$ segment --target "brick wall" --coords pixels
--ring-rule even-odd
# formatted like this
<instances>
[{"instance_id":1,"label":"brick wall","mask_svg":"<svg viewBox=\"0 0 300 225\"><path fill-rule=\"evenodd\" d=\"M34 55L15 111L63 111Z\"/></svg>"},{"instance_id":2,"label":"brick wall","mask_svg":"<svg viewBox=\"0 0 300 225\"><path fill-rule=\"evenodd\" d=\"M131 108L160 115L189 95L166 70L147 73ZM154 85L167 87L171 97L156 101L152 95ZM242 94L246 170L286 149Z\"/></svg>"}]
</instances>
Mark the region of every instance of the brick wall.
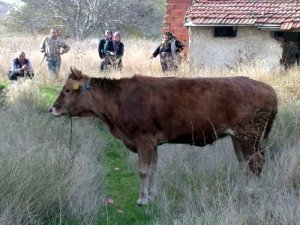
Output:
<instances>
[{"instance_id":1,"label":"brick wall","mask_svg":"<svg viewBox=\"0 0 300 225\"><path fill-rule=\"evenodd\" d=\"M184 52L187 53L188 48L189 44L188 42L189 40L189 35L188 30L189 29L184 26L184 19L187 9L191 6L192 2L192 0L166 0L166 10L164 24L164 31L169 31L173 33L185 46Z\"/></svg>"}]
</instances>

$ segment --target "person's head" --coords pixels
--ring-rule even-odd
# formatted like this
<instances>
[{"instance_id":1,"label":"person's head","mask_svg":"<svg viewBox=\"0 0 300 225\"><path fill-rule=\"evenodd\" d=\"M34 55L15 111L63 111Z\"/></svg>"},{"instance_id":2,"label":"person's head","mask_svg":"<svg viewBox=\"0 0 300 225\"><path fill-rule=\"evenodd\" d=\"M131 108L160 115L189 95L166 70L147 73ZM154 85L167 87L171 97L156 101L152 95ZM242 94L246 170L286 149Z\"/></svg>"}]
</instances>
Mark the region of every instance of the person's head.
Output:
<instances>
[{"instance_id":1,"label":"person's head","mask_svg":"<svg viewBox=\"0 0 300 225\"><path fill-rule=\"evenodd\" d=\"M19 52L17 56L20 62L24 62L24 61L26 57L26 55L24 51L20 51L22 52Z\"/></svg>"},{"instance_id":2,"label":"person's head","mask_svg":"<svg viewBox=\"0 0 300 225\"><path fill-rule=\"evenodd\" d=\"M120 32L115 32L113 35L113 40L116 42L120 42L121 40L121 36Z\"/></svg>"},{"instance_id":3,"label":"person's head","mask_svg":"<svg viewBox=\"0 0 300 225\"><path fill-rule=\"evenodd\" d=\"M50 34L51 38L56 39L58 36L58 30L54 28L53 27L50 31Z\"/></svg>"},{"instance_id":4,"label":"person's head","mask_svg":"<svg viewBox=\"0 0 300 225\"><path fill-rule=\"evenodd\" d=\"M166 40L170 40L174 38L174 37L173 33L169 32L164 32L164 39Z\"/></svg>"},{"instance_id":5,"label":"person's head","mask_svg":"<svg viewBox=\"0 0 300 225\"><path fill-rule=\"evenodd\" d=\"M110 30L106 30L104 34L106 38L111 39L113 35L112 31Z\"/></svg>"}]
</instances>

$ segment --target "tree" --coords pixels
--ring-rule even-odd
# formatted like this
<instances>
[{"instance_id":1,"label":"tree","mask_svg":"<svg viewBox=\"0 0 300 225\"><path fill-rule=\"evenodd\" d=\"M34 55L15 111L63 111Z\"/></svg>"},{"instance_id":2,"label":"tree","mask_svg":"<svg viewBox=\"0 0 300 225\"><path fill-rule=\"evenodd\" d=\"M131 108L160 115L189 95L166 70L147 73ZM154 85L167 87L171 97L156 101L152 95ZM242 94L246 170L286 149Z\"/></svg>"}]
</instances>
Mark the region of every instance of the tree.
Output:
<instances>
[{"instance_id":1,"label":"tree","mask_svg":"<svg viewBox=\"0 0 300 225\"><path fill-rule=\"evenodd\" d=\"M48 32L50 28L54 26L60 28L64 33L73 38L82 39L109 28L113 28L113 29L133 26L142 31L146 23L151 20L152 24L162 24L162 17L161 12L157 10L157 3L149 0L148 1L132 0L21 0L25 3L11 11L4 24L8 30L23 32L27 31L37 33L41 33ZM154 22L152 18L157 19ZM152 15L158 15L155 17Z\"/></svg>"}]
</instances>

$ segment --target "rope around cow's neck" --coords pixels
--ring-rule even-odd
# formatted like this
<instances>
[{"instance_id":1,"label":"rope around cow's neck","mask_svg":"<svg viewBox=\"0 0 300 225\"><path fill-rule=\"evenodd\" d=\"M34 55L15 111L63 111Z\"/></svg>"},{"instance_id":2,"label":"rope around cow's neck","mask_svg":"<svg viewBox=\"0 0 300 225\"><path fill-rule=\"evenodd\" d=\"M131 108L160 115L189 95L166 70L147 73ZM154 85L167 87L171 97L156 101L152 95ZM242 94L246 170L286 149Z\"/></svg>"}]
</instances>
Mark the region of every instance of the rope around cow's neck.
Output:
<instances>
[{"instance_id":1,"label":"rope around cow's neck","mask_svg":"<svg viewBox=\"0 0 300 225\"><path fill-rule=\"evenodd\" d=\"M72 116L69 112L70 127L70 131L69 144L69 150L71 153L72 149L72 144L73 128L73 123ZM71 157L71 161L73 162L75 157L75 153L73 153Z\"/></svg>"},{"instance_id":2,"label":"rope around cow's neck","mask_svg":"<svg viewBox=\"0 0 300 225\"><path fill-rule=\"evenodd\" d=\"M69 150L71 153L72 149L72 144L73 128L73 124L72 115L68 107L65 106L59 103L55 102L54 105L57 105L63 108L68 112L68 116L70 123L70 130L69 145ZM71 157L71 161L73 166L74 157L75 159L76 152L73 152L72 156Z\"/></svg>"},{"instance_id":3,"label":"rope around cow's neck","mask_svg":"<svg viewBox=\"0 0 300 225\"><path fill-rule=\"evenodd\" d=\"M57 105L63 108L68 112L68 116L70 121L70 129L69 146L69 151L71 154L71 161L70 170L73 166L74 160L78 151L72 151L72 146L73 128L73 122L72 117L71 108L75 106L75 105L79 100L81 96L82 96L84 92L90 90L91 88L90 81L91 83L91 78L89 78L86 83L84 87L77 98L69 105L69 107L66 106L57 102L54 103L54 105Z\"/></svg>"}]
</instances>

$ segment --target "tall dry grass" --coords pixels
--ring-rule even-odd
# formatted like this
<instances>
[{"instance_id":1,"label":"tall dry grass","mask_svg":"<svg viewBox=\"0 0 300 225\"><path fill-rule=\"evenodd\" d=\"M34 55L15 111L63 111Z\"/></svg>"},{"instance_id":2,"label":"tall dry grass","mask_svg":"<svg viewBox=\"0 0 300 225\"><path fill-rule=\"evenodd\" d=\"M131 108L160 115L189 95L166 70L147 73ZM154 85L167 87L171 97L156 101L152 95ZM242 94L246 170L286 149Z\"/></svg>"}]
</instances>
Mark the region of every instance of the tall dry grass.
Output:
<instances>
[{"instance_id":1,"label":"tall dry grass","mask_svg":"<svg viewBox=\"0 0 300 225\"><path fill-rule=\"evenodd\" d=\"M23 80L9 85L5 92L5 103L0 109L0 155L0 224L41 224L48 220L56 224L64 220L76 222L83 224L96 220L99 210L104 205L105 185L105 170L97 159L101 159L103 154L102 149L103 143L99 134L99 124L94 120L78 120L74 123L72 143L72 148L69 150L70 122L67 118L53 118L47 111L48 105L44 102L40 89L40 82L33 80ZM73 162L72 155L76 155Z\"/></svg>"},{"instance_id":2,"label":"tall dry grass","mask_svg":"<svg viewBox=\"0 0 300 225\"><path fill-rule=\"evenodd\" d=\"M71 46L71 51L63 56L63 61L60 78L53 78L48 76L45 63L32 81L11 83L6 94L7 108L0 108L1 117L0 122L1 131L0 140L2 146L0 164L1 188L0 209L2 221L26 222L30 224L38 224L40 220L52 214L60 216L71 215L75 218L85 218L88 222L95 214L101 201L104 176L103 169L95 159L97 154L101 154L101 141L98 135L97 126L89 120L80 119L75 122L77 133L74 142L75 149L79 151L74 170L67 172L70 154L68 148L67 139L69 131L67 119L53 119L44 113L47 107L41 98L39 87L46 85L62 85L71 65L75 66L86 74L93 76L104 76L118 78L141 74L152 76L164 76L160 68L159 59L150 60L149 57L157 46L158 41L140 40L123 40L125 45L124 68L121 72L115 72L104 74L99 72L99 60L97 50L98 40L89 40L78 42L68 40ZM289 71L282 71L278 74L268 74L260 68L259 63L255 66L241 66L233 70L214 70L207 68L190 68L185 63L180 69L177 76L187 77L208 76L248 76L271 84L278 93L280 105L279 112L274 124L267 149L267 160L261 177L248 180L240 173L230 140L225 139L205 148L198 148L182 145L165 145L159 148L159 181L160 193L157 200L160 210L158 217L153 219L153 224L196 224L273 225L300 224L300 203L299 194L300 176L299 125L300 117L299 104L300 94L299 90L300 76L299 68L295 67ZM1 38L1 61L0 76L3 81L7 81L6 71L10 61L21 48L26 51L36 69L43 58L38 47L42 37L27 38L23 37ZM136 171L136 157L134 154L128 161ZM38 190L35 196L31 190Z\"/></svg>"},{"instance_id":3,"label":"tall dry grass","mask_svg":"<svg viewBox=\"0 0 300 225\"><path fill-rule=\"evenodd\" d=\"M43 38L42 36L36 36L34 37L4 37L0 38L1 47L0 48L0 57L1 61L0 72L0 80L6 80L8 76L6 76L11 60L15 58L20 51L25 51L27 59L28 57L32 63L35 70L39 69L36 77L40 80L43 80L48 83L51 82L56 82L61 83L70 70L70 66L75 66L76 68L81 70L86 74L93 76L103 76L119 78L131 76L134 74L141 74L155 76L161 76L163 75L160 68L159 59L150 60L151 55L159 43L158 42L134 39L128 40L123 40L125 47L125 53L123 60L124 68L122 72L116 72L105 74L99 72L100 63L100 59L98 55L98 44L99 40L95 39L82 41L66 40L66 42L70 45L71 49L67 54L62 55L62 61L60 79L53 79L48 74L45 60L40 68L43 57L43 55L40 51L40 44Z\"/></svg>"},{"instance_id":4,"label":"tall dry grass","mask_svg":"<svg viewBox=\"0 0 300 225\"><path fill-rule=\"evenodd\" d=\"M263 225L282 225L286 224L295 225L300 223L300 162L299 143L289 143L271 158L269 152L265 167L260 177L250 179L245 176L240 174L230 139L221 140L212 147L199 148L182 146L165 146L160 148L159 153L160 160L159 169L159 184L160 190L158 200L159 207L162 209L160 217L155 224L184 224L188 225L192 224L247 225L254 225L258 224Z\"/></svg>"}]
</instances>

